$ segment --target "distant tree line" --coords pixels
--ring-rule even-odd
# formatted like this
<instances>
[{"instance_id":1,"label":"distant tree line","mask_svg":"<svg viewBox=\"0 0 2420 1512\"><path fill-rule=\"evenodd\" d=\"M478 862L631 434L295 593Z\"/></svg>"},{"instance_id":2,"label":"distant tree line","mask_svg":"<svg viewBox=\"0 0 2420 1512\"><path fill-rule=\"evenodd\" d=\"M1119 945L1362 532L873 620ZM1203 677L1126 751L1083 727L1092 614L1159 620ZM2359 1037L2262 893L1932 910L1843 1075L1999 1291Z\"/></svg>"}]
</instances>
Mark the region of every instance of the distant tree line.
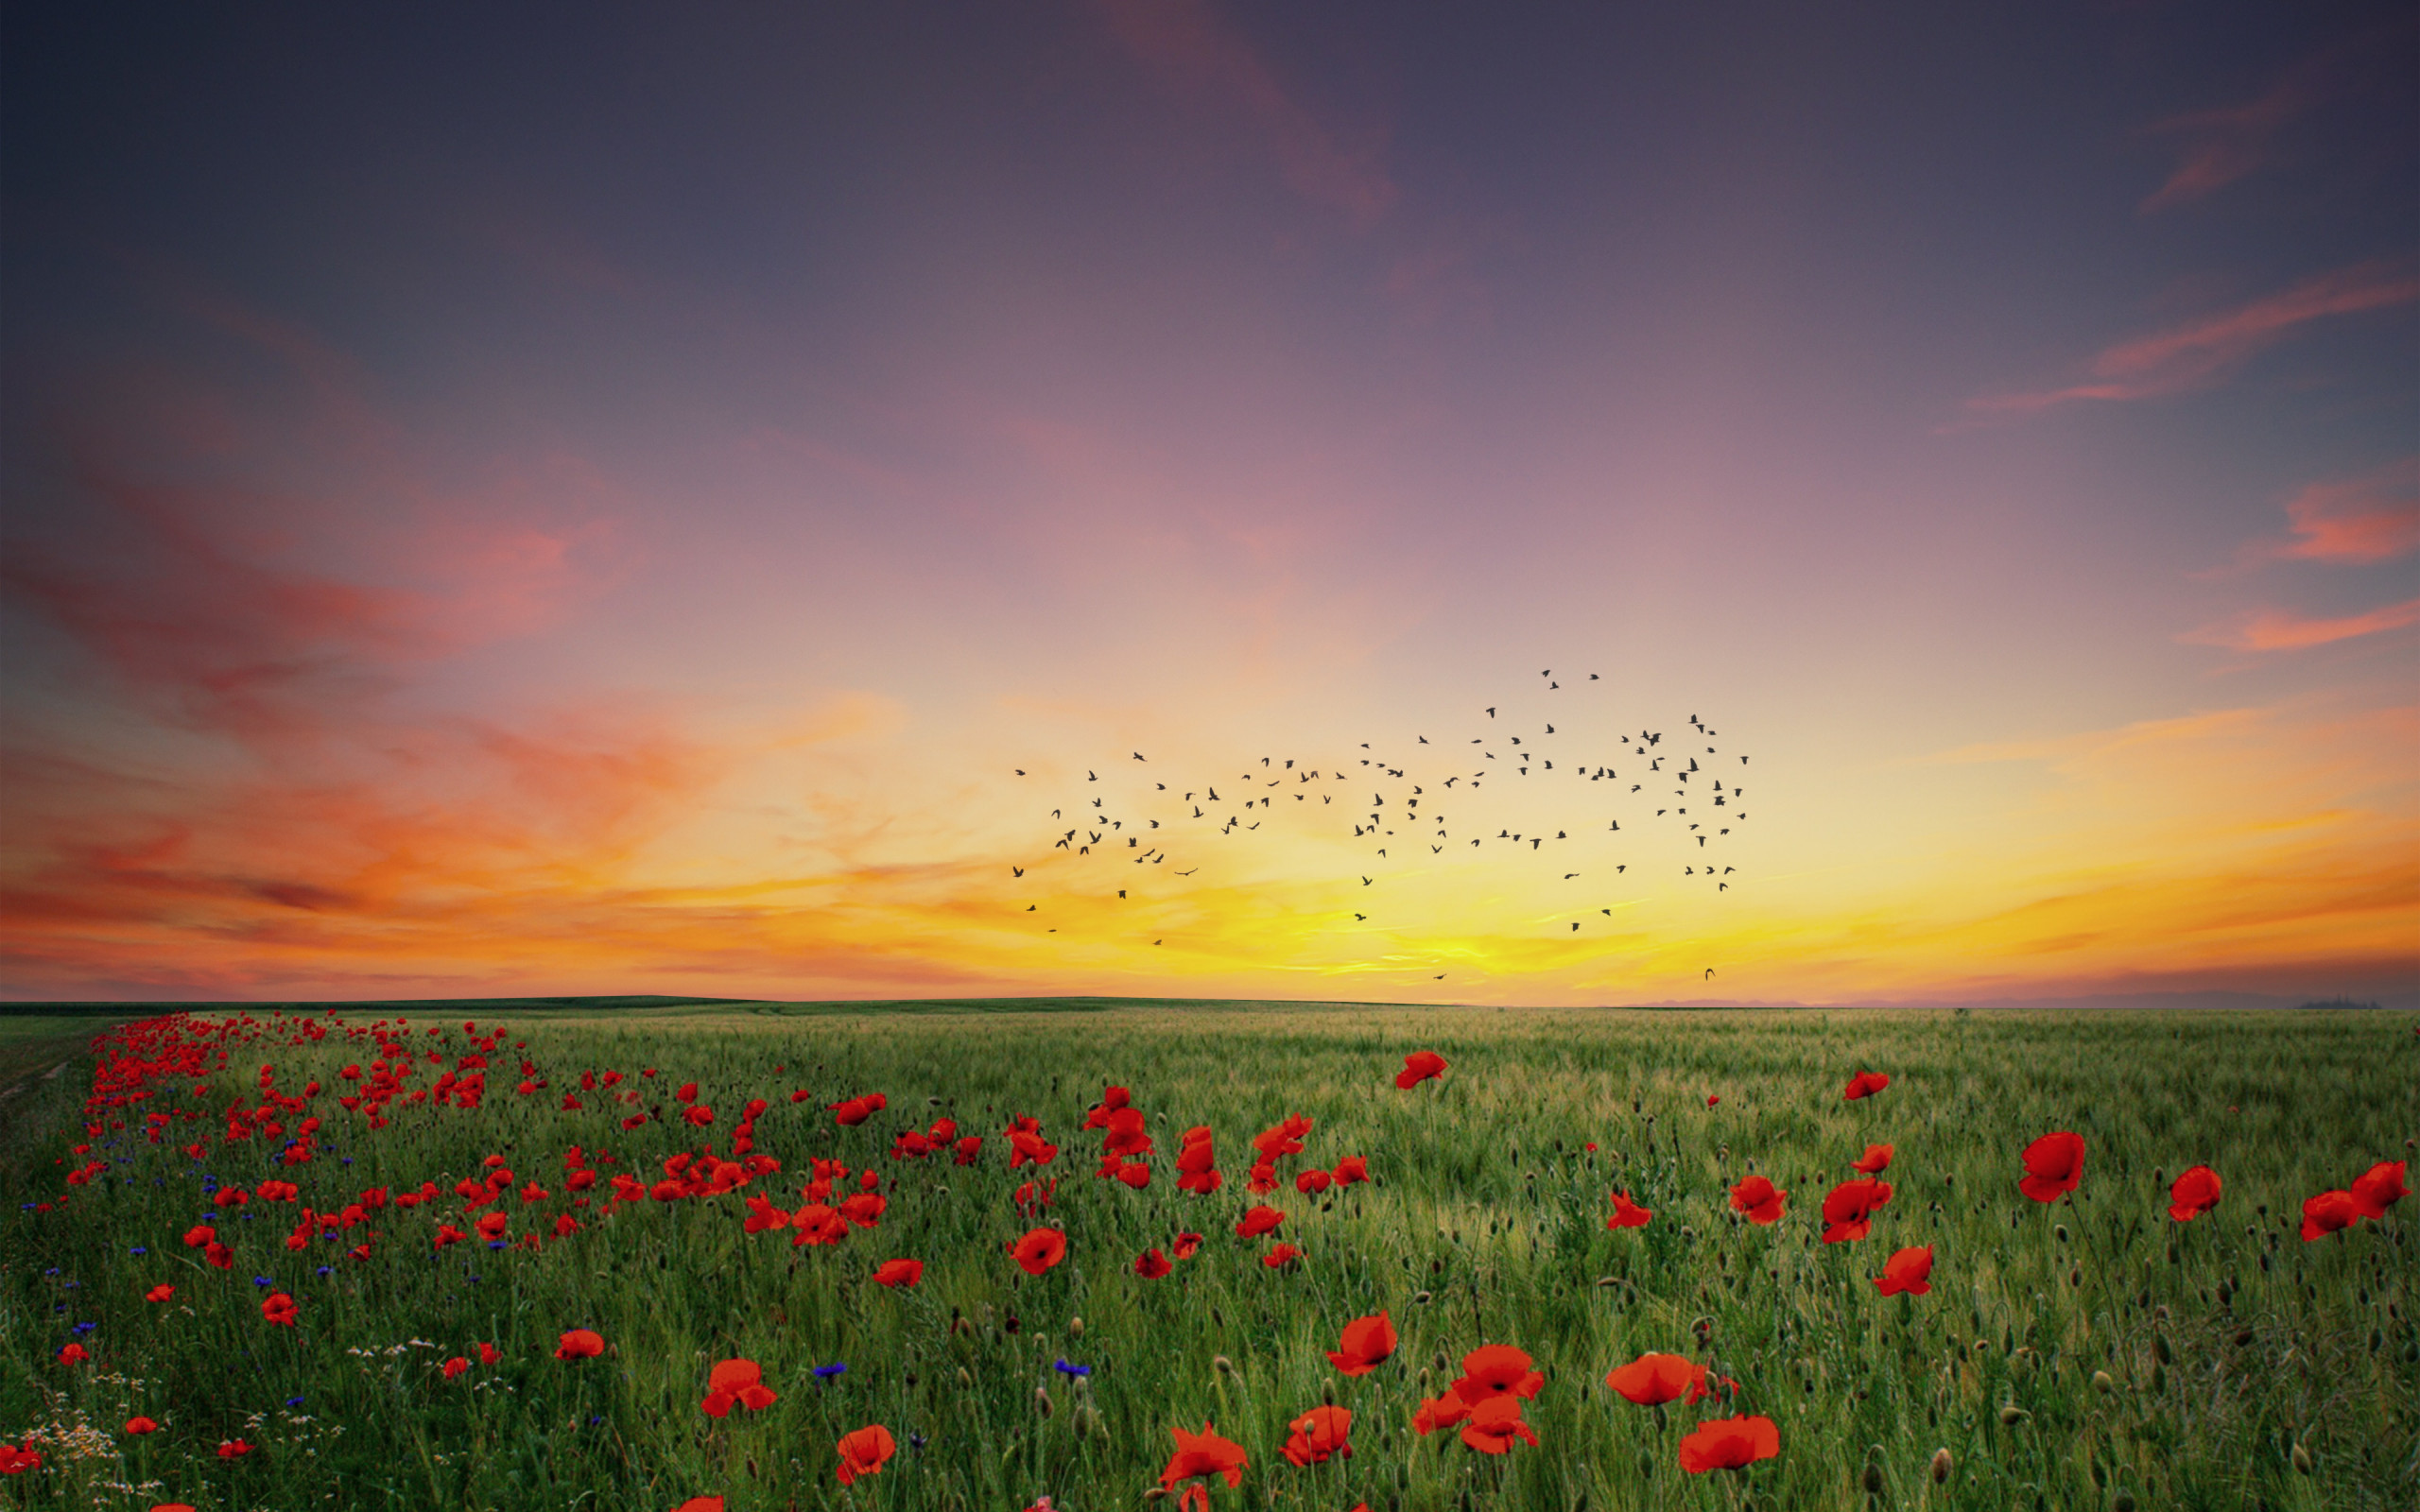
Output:
<instances>
[{"instance_id":1,"label":"distant tree line","mask_svg":"<svg viewBox=\"0 0 2420 1512\"><path fill-rule=\"evenodd\" d=\"M2342 997L2325 1000L2308 1002L2301 1005L2304 1010L2358 1010L2381 1011L2381 1005L2377 1001L2363 1002Z\"/></svg>"}]
</instances>

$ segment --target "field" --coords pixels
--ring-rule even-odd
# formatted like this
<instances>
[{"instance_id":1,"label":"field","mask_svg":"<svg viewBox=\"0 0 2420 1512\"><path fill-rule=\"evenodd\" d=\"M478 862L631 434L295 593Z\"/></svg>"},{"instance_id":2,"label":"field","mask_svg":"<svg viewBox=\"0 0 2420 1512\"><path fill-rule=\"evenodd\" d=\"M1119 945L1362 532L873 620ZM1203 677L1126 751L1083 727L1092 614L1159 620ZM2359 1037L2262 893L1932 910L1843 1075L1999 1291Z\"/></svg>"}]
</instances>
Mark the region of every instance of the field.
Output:
<instances>
[{"instance_id":1,"label":"field","mask_svg":"<svg viewBox=\"0 0 2420 1512\"><path fill-rule=\"evenodd\" d=\"M10 1203L0 1216L0 1441L40 1452L41 1467L0 1478L0 1506L666 1509L711 1496L730 1508L1172 1510L1199 1484L1216 1509L2036 1508L2408 1508L2420 1477L2420 1366L2410 1201L2307 1243L2303 1202L2408 1154L2420 1128L2420 1043L2404 1015L1555 1011L1076 1002L480 1012L255 1010L111 1030L112 1089L151 1095L87 1108L93 1059L43 1081L39 1054L9 1060L26 1090L0 1104ZM1507 1453L1412 1428L1481 1345L1517 1346L1544 1375ZM1823 1244L1823 1198L1870 1143L1895 1146L1869 1237ZM1779 1451L1740 1469L1685 1472L1678 1443L1700 1421L1769 1417ZM1652 1351L1705 1364L1715 1398L1640 1407L1607 1388L1607 1372ZM1083 1126L1107 1087L1128 1088L1151 1142L1147 1186L1099 1177L1104 1130ZM822 1160L834 1206L874 1173L883 1211L828 1245L790 1223ZM2051 1203L2018 1192L2028 1143L2061 1129L2085 1142L2080 1184ZM1239 1475L1159 1488L1176 1440L1209 1422L1249 1457ZM1350 1456L1289 1463L1289 1424L1327 1401L1350 1410ZM1384 1310L1399 1335L1392 1356L1360 1376L1331 1366L1344 1324ZM1266 1195L1246 1192L1256 1137L1294 1114L1311 1121ZM706 1414L713 1366L752 1360L775 1401ZM1208 1125L1223 1185L1206 1195L1176 1190L1181 1132ZM2225 1183L2213 1211L2171 1220L2169 1181L2205 1162ZM1932 1248L1929 1293L1882 1297L1873 1280L1906 1246ZM844 1489L838 1441L880 1423L896 1453ZM1748 1223L1729 1194L1753 1171L1789 1193L1779 1223ZM947 1118L980 1149L894 1157L897 1136ZM1064 1232L1064 1260L1029 1276L1010 1246L1044 1225ZM1057 1155L1011 1170L1011 1121L1025 1115ZM1297 1178L1355 1155L1370 1180L1306 1194ZM1162 1280L1132 1268L1187 1230L1205 1238ZM382 1037L409 1041L412 1072L377 1096ZM1394 1077L1413 1051L1442 1054L1444 1074L1399 1091ZM1608 1228L1617 1187L1653 1212L1643 1227ZM1274 1233L1243 1239L1237 1223L1258 1203L1286 1213ZM876 1285L877 1264L922 1260L918 1285ZM873 1092L886 1106L850 1126L832 1106ZM557 1358L571 1330L595 1331L602 1355ZM754 1165L730 1167L751 1098ZM1853 1102L1843 1085L1868 1068L1890 1085ZM617 1174L652 1190L615 1201Z\"/></svg>"}]
</instances>

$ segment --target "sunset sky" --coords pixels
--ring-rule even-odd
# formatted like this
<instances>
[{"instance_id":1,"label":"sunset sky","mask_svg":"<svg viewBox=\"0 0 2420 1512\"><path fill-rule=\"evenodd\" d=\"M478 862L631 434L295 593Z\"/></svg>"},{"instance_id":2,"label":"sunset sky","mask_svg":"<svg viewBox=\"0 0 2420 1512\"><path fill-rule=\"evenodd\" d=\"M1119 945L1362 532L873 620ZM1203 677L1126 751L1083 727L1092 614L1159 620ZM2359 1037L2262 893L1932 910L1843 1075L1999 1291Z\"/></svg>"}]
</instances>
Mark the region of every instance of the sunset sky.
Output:
<instances>
[{"instance_id":1,"label":"sunset sky","mask_svg":"<svg viewBox=\"0 0 2420 1512\"><path fill-rule=\"evenodd\" d=\"M1464 7L1048 1L1018 7L10 7L0 78L0 995L25 1000L671 992L793 998L1072 993L1502 1003L1974 1002L2174 991L2420 1001L2420 42L2409 5ZM1675 750L1737 789L1711 846L1651 809ZM1418 782L1451 835L1353 833ZM1264 757L1323 775L1247 818L1236 802ZM1097 811L1159 849L1054 847Z\"/></svg>"}]
</instances>

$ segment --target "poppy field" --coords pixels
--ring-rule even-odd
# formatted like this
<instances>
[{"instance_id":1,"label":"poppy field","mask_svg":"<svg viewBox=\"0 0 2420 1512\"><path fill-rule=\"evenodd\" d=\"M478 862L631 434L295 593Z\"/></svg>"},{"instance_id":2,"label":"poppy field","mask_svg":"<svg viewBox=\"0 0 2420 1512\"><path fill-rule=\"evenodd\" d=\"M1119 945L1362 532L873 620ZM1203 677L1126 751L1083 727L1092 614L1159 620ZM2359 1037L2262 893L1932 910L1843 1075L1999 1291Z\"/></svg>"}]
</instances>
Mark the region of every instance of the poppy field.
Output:
<instances>
[{"instance_id":1,"label":"poppy field","mask_svg":"<svg viewBox=\"0 0 2420 1512\"><path fill-rule=\"evenodd\" d=\"M2389 1014L1523 1010L1077 1002L990 1005L731 1006L439 1017L427 1007L233 1008L111 1025L78 1063L10 1099L0 1158L0 1506L722 1509L1376 1509L2395 1508L2420 1485L2420 1358L2405 1166L2420 1129L2420 1037Z\"/></svg>"}]
</instances>

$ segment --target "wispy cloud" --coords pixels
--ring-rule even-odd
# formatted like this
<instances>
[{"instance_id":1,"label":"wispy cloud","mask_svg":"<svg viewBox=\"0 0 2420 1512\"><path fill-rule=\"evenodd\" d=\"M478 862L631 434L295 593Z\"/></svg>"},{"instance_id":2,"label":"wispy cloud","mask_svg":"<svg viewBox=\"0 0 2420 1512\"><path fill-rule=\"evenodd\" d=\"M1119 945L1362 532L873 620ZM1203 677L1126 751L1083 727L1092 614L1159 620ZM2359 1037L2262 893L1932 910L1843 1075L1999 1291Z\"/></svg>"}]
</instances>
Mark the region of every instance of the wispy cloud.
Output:
<instances>
[{"instance_id":1,"label":"wispy cloud","mask_svg":"<svg viewBox=\"0 0 2420 1512\"><path fill-rule=\"evenodd\" d=\"M2289 610L2267 609L2254 610L2181 634L2178 641L2252 652L2298 650L2396 629L2420 622L2420 599L2412 599L2356 615L2333 618L2304 618Z\"/></svg>"},{"instance_id":2,"label":"wispy cloud","mask_svg":"<svg viewBox=\"0 0 2420 1512\"><path fill-rule=\"evenodd\" d=\"M2301 489L2285 506L2291 533L2290 538L2264 538L2244 543L2230 565L2196 576L2206 577L2227 576L2274 560L2302 560L2358 565L2393 560L2420 547L2420 455L2413 455L2358 476L2314 482Z\"/></svg>"},{"instance_id":3,"label":"wispy cloud","mask_svg":"<svg viewBox=\"0 0 2420 1512\"><path fill-rule=\"evenodd\" d=\"M1196 0L1105 0L1102 8L1115 35L1134 55L1186 88L1244 114L1263 137L1288 186L1301 197L1344 213L1358 229L1374 225L1394 202L1398 189L1384 166L1374 141L1348 146L1288 90L1269 63L1210 7Z\"/></svg>"},{"instance_id":4,"label":"wispy cloud","mask_svg":"<svg viewBox=\"0 0 2420 1512\"><path fill-rule=\"evenodd\" d=\"M2080 401L2130 402L2205 388L2223 380L2255 354L2294 335L2298 329L2317 319L2388 308L2420 299L2420 278L2406 267L2373 261L2319 275L2282 292L2105 349L2089 365L2092 381L2051 389L1978 397L1968 402L1968 410L1986 415L2024 415Z\"/></svg>"},{"instance_id":5,"label":"wispy cloud","mask_svg":"<svg viewBox=\"0 0 2420 1512\"><path fill-rule=\"evenodd\" d=\"M2275 161L2273 139L2282 128L2323 98L2327 72L2324 59L2298 65L2260 96L2244 104L2182 114L2154 124L2149 131L2182 142L2182 156L2165 182L2138 207L2146 214L2197 201L2248 176Z\"/></svg>"}]
</instances>

